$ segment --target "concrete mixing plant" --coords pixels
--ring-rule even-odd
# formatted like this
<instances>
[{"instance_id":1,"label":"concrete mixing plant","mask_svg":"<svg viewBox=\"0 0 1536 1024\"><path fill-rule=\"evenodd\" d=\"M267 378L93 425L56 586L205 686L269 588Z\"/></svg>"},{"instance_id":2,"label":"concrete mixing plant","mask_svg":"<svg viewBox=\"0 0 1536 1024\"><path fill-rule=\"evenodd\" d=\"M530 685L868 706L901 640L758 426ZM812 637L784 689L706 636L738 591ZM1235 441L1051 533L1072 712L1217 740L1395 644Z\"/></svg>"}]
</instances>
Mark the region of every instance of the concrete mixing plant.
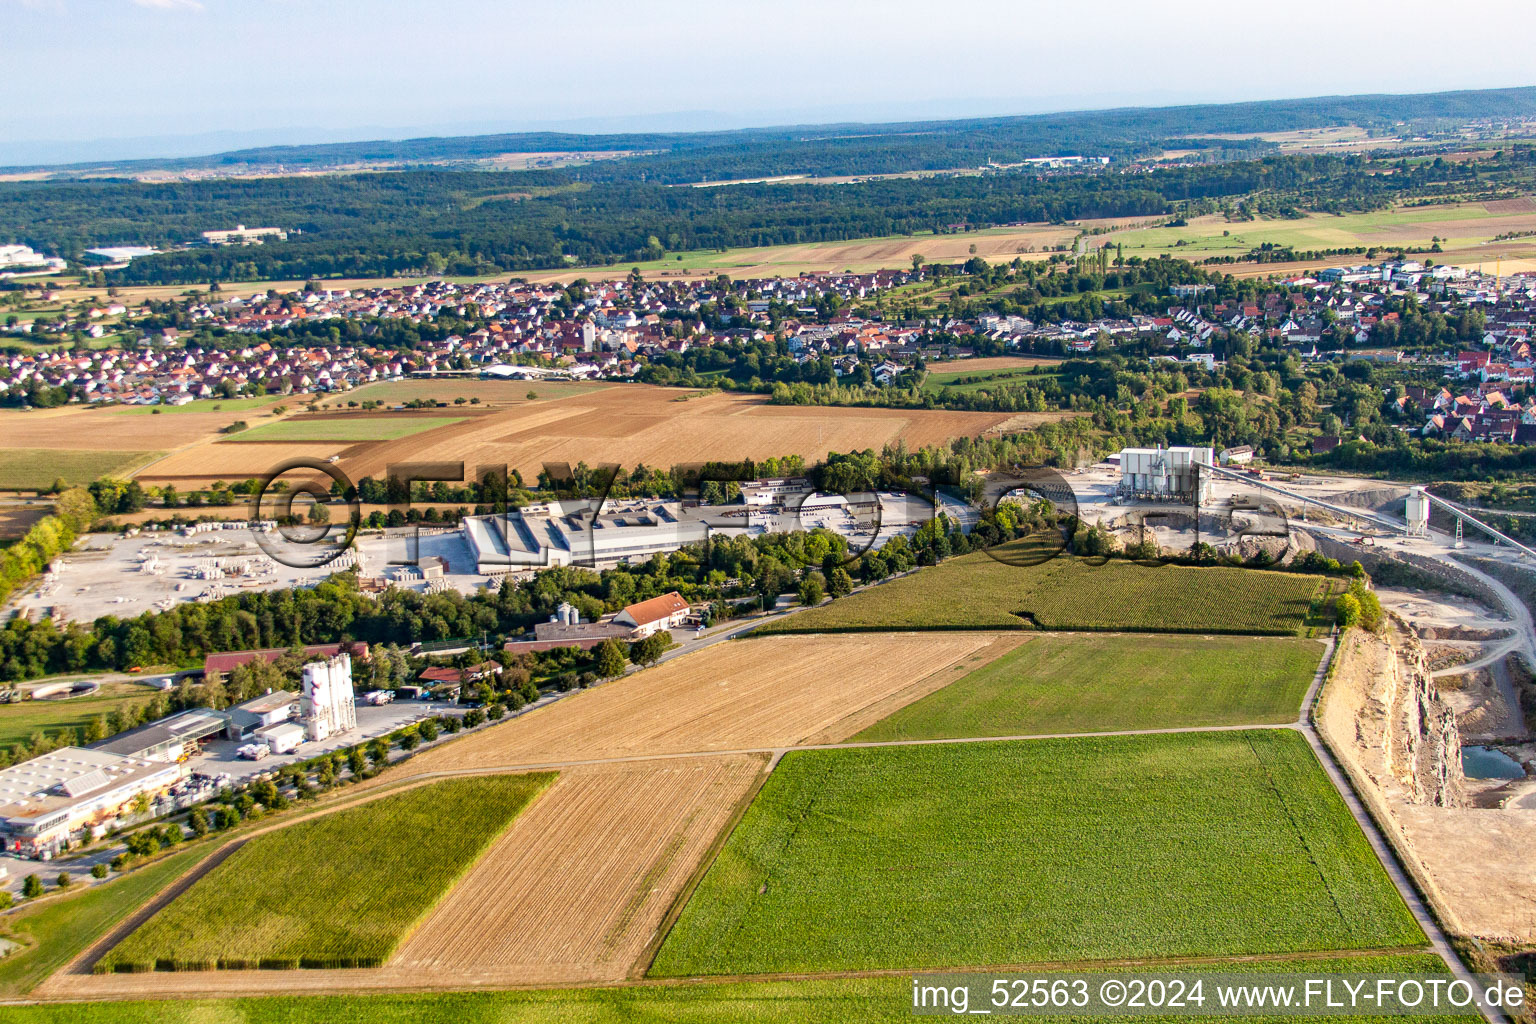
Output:
<instances>
[{"instance_id":1,"label":"concrete mixing plant","mask_svg":"<svg viewBox=\"0 0 1536 1024\"><path fill-rule=\"evenodd\" d=\"M350 658L349 654L341 653L321 661L307 663L303 668L300 715L307 741L318 741L356 728L356 715Z\"/></svg>"},{"instance_id":2,"label":"concrete mixing plant","mask_svg":"<svg viewBox=\"0 0 1536 1024\"><path fill-rule=\"evenodd\" d=\"M1121 479L1116 491L1121 497L1135 500L1176 501L1185 503L1206 502L1210 499L1212 474L1208 471L1214 461L1213 449L1209 447L1174 446L1169 448L1125 448L1120 454Z\"/></svg>"}]
</instances>

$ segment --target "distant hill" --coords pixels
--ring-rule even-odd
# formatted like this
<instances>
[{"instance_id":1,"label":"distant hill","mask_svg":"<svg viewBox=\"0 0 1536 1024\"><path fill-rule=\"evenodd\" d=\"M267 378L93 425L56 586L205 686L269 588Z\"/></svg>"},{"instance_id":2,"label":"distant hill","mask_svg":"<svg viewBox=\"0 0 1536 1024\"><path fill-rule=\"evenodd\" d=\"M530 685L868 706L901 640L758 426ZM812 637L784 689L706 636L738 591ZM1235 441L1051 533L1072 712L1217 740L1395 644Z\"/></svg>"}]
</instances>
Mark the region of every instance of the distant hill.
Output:
<instances>
[{"instance_id":1,"label":"distant hill","mask_svg":"<svg viewBox=\"0 0 1536 1024\"><path fill-rule=\"evenodd\" d=\"M1156 108L1131 108L961 120L805 125L709 132L593 134L542 132L250 148L201 157L6 169L55 171L66 176L163 172L311 171L367 165L402 166L471 165L510 153L641 153L585 167L582 180L677 183L788 175L861 175L949 169L1072 154L1126 158L1168 148L1219 149L1231 155L1253 155L1267 147L1264 143L1202 138L1347 125L1383 132L1406 124L1432 131L1472 120L1536 117L1536 87L1406 95L1366 95Z\"/></svg>"}]
</instances>

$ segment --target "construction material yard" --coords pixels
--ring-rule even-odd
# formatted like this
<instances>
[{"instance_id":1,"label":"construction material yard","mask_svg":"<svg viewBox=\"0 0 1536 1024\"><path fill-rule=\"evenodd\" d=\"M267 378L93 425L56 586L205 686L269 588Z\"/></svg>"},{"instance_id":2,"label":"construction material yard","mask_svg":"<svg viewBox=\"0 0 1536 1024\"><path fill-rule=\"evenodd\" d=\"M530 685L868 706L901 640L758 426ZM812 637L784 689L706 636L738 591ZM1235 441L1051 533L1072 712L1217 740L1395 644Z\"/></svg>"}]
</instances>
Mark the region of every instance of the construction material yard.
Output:
<instances>
[{"instance_id":1,"label":"construction material yard","mask_svg":"<svg viewBox=\"0 0 1536 1024\"><path fill-rule=\"evenodd\" d=\"M1323 652L1322 644L1309 640L1277 638L1049 635L1036 637L954 683L904 707L858 734L857 740L879 741L953 737L1002 736L1293 722Z\"/></svg>"},{"instance_id":2,"label":"construction material yard","mask_svg":"<svg viewBox=\"0 0 1536 1024\"><path fill-rule=\"evenodd\" d=\"M786 755L723 848L664 942L650 972L654 977L1206 956L1419 946L1425 938L1302 736L1290 730L1274 730L799 751Z\"/></svg>"}]
</instances>

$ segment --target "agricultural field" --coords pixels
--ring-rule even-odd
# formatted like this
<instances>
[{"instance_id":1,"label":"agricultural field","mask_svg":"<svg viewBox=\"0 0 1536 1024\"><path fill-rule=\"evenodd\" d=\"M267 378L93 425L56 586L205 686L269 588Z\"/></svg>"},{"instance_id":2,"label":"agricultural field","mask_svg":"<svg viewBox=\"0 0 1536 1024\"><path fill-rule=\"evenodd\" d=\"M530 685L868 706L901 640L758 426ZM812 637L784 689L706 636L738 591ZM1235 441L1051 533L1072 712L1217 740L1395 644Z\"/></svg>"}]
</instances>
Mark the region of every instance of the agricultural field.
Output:
<instances>
[{"instance_id":1,"label":"agricultural field","mask_svg":"<svg viewBox=\"0 0 1536 1024\"><path fill-rule=\"evenodd\" d=\"M1313 213L1298 219L1266 219L1233 223L1218 215L1193 218L1186 227L1139 228L1095 237L1092 243L1122 246L1124 255L1150 256L1166 252L1194 262L1215 255L1241 256L1265 242L1302 251L1372 246L1428 248L1437 237L1445 249L1473 246L1505 233L1536 230L1536 209L1479 203L1414 206L1367 213L1337 215Z\"/></svg>"},{"instance_id":2,"label":"agricultural field","mask_svg":"<svg viewBox=\"0 0 1536 1024\"><path fill-rule=\"evenodd\" d=\"M1316 641L1281 638L1070 635L1038 636L952 684L902 708L856 735L858 740L873 741L1069 733L1200 726L1283 723L1295 720L1323 652Z\"/></svg>"},{"instance_id":3,"label":"agricultural field","mask_svg":"<svg viewBox=\"0 0 1536 1024\"><path fill-rule=\"evenodd\" d=\"M112 414L127 416L172 415L193 415L219 412L244 414L269 409L281 403L294 404L299 400L292 396L285 398L269 395L263 397L200 399L180 405L127 406L113 408Z\"/></svg>"},{"instance_id":4,"label":"agricultural field","mask_svg":"<svg viewBox=\"0 0 1536 1024\"><path fill-rule=\"evenodd\" d=\"M81 742L89 724L115 710L128 711L155 698L155 692L142 684L109 682L102 685L98 693L65 699L24 700L16 703L0 703L0 747L28 741L34 733L41 733L52 740L67 730L75 730L75 743Z\"/></svg>"},{"instance_id":5,"label":"agricultural field","mask_svg":"<svg viewBox=\"0 0 1536 1024\"><path fill-rule=\"evenodd\" d=\"M69 450L34 448L0 448L0 490L25 490L46 489L61 478L66 485L87 484L101 477L126 475L134 469L153 460L160 453L150 450ZM104 439L93 433L81 438L98 443Z\"/></svg>"},{"instance_id":6,"label":"agricultural field","mask_svg":"<svg viewBox=\"0 0 1536 1024\"><path fill-rule=\"evenodd\" d=\"M51 514L53 506L51 501L39 498L23 498L18 497L0 500L0 547L22 537L37 523Z\"/></svg>"},{"instance_id":7,"label":"agricultural field","mask_svg":"<svg viewBox=\"0 0 1536 1024\"><path fill-rule=\"evenodd\" d=\"M1002 362L1002 360L976 359L954 364L945 363L935 364L946 369L931 369L923 384L924 391L930 393L966 393L994 388L1002 384L1021 384L1040 380L1051 375L1051 369L1059 364L1060 360L1007 361L1013 365L980 365Z\"/></svg>"},{"instance_id":8,"label":"agricultural field","mask_svg":"<svg viewBox=\"0 0 1536 1024\"><path fill-rule=\"evenodd\" d=\"M747 638L714 645L615 682L580 693L496 727L420 754L410 762L414 771L481 769L624 756L767 748L799 743L841 740L888 714L890 710L959 678L1019 643L1018 634L954 633L937 636L905 634Z\"/></svg>"},{"instance_id":9,"label":"agricultural field","mask_svg":"<svg viewBox=\"0 0 1536 1024\"><path fill-rule=\"evenodd\" d=\"M0 960L0 997L16 998L24 995L87 948L94 941L181 875L214 851L212 844L204 844L144 865L106 884L79 888L77 892L24 907L0 919L0 934L23 947Z\"/></svg>"},{"instance_id":10,"label":"agricultural field","mask_svg":"<svg viewBox=\"0 0 1536 1024\"><path fill-rule=\"evenodd\" d=\"M438 379L409 379L368 384L342 395L328 396L320 401L321 408L331 409L342 408L351 402L375 401L390 405L422 400L452 403L456 398L479 399L479 404L491 407L526 404L530 401L545 401L590 393L611 386L605 383L576 381L487 380L468 378L442 378ZM538 397L531 400L526 397L531 393Z\"/></svg>"},{"instance_id":11,"label":"agricultural field","mask_svg":"<svg viewBox=\"0 0 1536 1024\"><path fill-rule=\"evenodd\" d=\"M571 1021L599 1024L842 1024L852 1021L880 1024L908 1024L912 1019L910 978L888 976L611 987L584 987L523 991L305 995L290 994L219 1001L193 997L158 1001L50 1003L6 1007L5 1019L16 1024L199 1024L224 1019L252 1024L312 1024L317 1021L368 1021L374 1024L409 1024L429 1020L450 1020L464 1024L544 1024ZM1446 975L1445 963L1431 953L1402 954L1232 963L1220 965L1224 973L1300 972L1439 977ZM1381 1024L1433 1024L1448 1021L1480 1021L1475 1014L1462 1017L1372 1017ZM1254 1017L1255 1024L1276 1024L1288 1018ZM1311 1017L1320 1024L1342 1024L1343 1018Z\"/></svg>"},{"instance_id":12,"label":"agricultural field","mask_svg":"<svg viewBox=\"0 0 1536 1024\"><path fill-rule=\"evenodd\" d=\"M462 422L465 417L423 416L359 416L353 417L337 417L331 416L294 418L246 430L232 436L224 443L268 442L355 441L394 440Z\"/></svg>"},{"instance_id":13,"label":"agricultural field","mask_svg":"<svg viewBox=\"0 0 1536 1024\"><path fill-rule=\"evenodd\" d=\"M240 419L255 426L272 420L279 404L270 399L195 402L183 407L155 406L89 406L71 405L50 409L0 410L0 435L8 448L19 448L138 452L172 449L221 436L219 431Z\"/></svg>"},{"instance_id":14,"label":"agricultural field","mask_svg":"<svg viewBox=\"0 0 1536 1024\"><path fill-rule=\"evenodd\" d=\"M735 278L787 277L810 271L865 272L886 268L911 268L912 255L922 255L928 263L962 263L976 255L992 263L1007 262L1019 257L1042 259L1053 248L1070 246L1079 229L1078 225L1035 223L965 232L905 235L798 244L691 251L673 254L658 260L598 267L522 274L530 281L569 281L579 277L595 280L623 277L636 267L649 278L714 276L723 273Z\"/></svg>"},{"instance_id":15,"label":"agricultural field","mask_svg":"<svg viewBox=\"0 0 1536 1024\"><path fill-rule=\"evenodd\" d=\"M1033 626L1046 630L1285 635L1300 635L1312 601L1325 584L1319 576L1226 567L1144 566L1124 559L1092 560L1061 554L1039 565L1021 566L999 561L1029 549L1028 538L985 552L971 553L815 608L766 624L759 633L797 633L916 629L1024 629Z\"/></svg>"},{"instance_id":16,"label":"agricultural field","mask_svg":"<svg viewBox=\"0 0 1536 1024\"><path fill-rule=\"evenodd\" d=\"M782 759L682 911L649 970L652 977L1088 961L1417 947L1426 939L1301 735L1278 729L1065 740L1035 740L790 752Z\"/></svg>"},{"instance_id":17,"label":"agricultural field","mask_svg":"<svg viewBox=\"0 0 1536 1024\"><path fill-rule=\"evenodd\" d=\"M152 970L162 964L181 970L373 966L383 963L411 930L555 776L548 774L460 779L430 784L281 827L251 838L97 961L96 972Z\"/></svg>"},{"instance_id":18,"label":"agricultural field","mask_svg":"<svg viewBox=\"0 0 1536 1024\"><path fill-rule=\"evenodd\" d=\"M339 454L339 467L353 479L384 476L388 464L411 461L463 462L467 467L508 464L532 480L546 462L662 466L707 460L761 459L795 454L812 463L829 453L875 448L903 438L910 447L946 443L954 437L980 435L1010 422L1010 414L936 410L773 406L761 396L737 393L710 393L642 385L618 385L562 398L494 408L429 434L392 440L362 440L346 446L293 439L287 445L210 443L196 445L159 461L139 478L145 482L187 483L255 476L268 472L277 461L299 455L323 458ZM237 438L262 440L255 429ZM331 422L351 422L349 415Z\"/></svg>"},{"instance_id":19,"label":"agricultural field","mask_svg":"<svg viewBox=\"0 0 1536 1024\"><path fill-rule=\"evenodd\" d=\"M675 899L764 772L767 756L662 760L565 768L547 793L510 828L399 949L388 965L392 971L437 977L460 975L468 984L493 978L517 985L624 979L634 970Z\"/></svg>"}]
</instances>

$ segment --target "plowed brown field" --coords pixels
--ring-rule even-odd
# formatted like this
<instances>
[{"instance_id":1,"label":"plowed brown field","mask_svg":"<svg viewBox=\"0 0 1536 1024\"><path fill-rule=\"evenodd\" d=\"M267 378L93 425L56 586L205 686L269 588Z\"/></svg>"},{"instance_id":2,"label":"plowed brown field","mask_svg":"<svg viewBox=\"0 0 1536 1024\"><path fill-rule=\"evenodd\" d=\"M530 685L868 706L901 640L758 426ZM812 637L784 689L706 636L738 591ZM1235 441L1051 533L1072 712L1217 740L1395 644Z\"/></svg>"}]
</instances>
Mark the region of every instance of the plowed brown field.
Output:
<instances>
[{"instance_id":1,"label":"plowed brown field","mask_svg":"<svg viewBox=\"0 0 1536 1024\"><path fill-rule=\"evenodd\" d=\"M943 685L1022 642L1019 634L975 633L792 635L732 640L668 662L627 679L586 691L487 731L423 753L409 762L412 772L495 768L619 757L770 748L805 742L836 742L866 726L864 711L897 696L903 705Z\"/></svg>"},{"instance_id":2,"label":"plowed brown field","mask_svg":"<svg viewBox=\"0 0 1536 1024\"><path fill-rule=\"evenodd\" d=\"M465 463L467 472L480 465L509 465L533 480L545 462L660 466L715 460L761 459L794 454L814 462L829 453L874 448L902 439L911 447L945 443L954 437L982 435L1006 422L1010 414L940 410L773 406L760 396L735 393L708 394L642 385L624 385L553 401L528 403L470 416L466 421L392 441L312 443L243 443L237 438L197 445L161 460L140 476L144 481L189 483L263 475L284 459L300 455L324 459L337 454L340 468L355 480L367 475L382 479L390 463L444 461ZM455 407L454 415L464 414L468 407Z\"/></svg>"},{"instance_id":3,"label":"plowed brown field","mask_svg":"<svg viewBox=\"0 0 1536 1024\"><path fill-rule=\"evenodd\" d=\"M222 428L242 419L254 424L259 420L272 422L271 405L261 409L234 409L215 412L170 411L160 415L147 414L145 410L116 407L95 408L72 405L50 409L18 410L0 410L0 433L6 447L75 450L142 451L164 450L204 440L211 442Z\"/></svg>"}]
</instances>

